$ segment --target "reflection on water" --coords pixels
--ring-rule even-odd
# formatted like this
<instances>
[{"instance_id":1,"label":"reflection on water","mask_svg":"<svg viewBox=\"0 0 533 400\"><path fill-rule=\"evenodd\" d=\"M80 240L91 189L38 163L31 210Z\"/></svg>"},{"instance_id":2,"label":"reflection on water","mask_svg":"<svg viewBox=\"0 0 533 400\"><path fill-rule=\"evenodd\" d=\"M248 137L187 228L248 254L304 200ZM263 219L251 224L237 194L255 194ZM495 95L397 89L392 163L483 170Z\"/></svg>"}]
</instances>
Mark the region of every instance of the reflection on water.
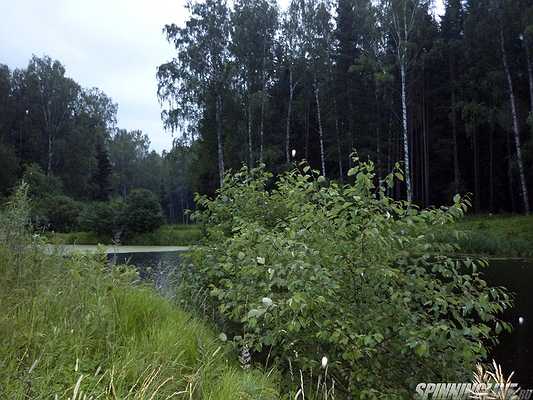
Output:
<instances>
[{"instance_id":1,"label":"reflection on water","mask_svg":"<svg viewBox=\"0 0 533 400\"><path fill-rule=\"evenodd\" d=\"M490 357L501 363L506 375L515 370L514 381L526 388L533 388L533 262L517 260L493 260L485 271L485 278L491 286L503 286L515 294L514 307L506 312L502 318L513 325L513 332L501 334L501 343L493 349ZM110 262L117 264L129 264L134 265L138 268L141 278L152 280L163 295L173 297L172 283L177 279L178 266L181 260L180 252L151 252L147 253L134 253L112 254L108 255Z\"/></svg>"},{"instance_id":2,"label":"reflection on water","mask_svg":"<svg viewBox=\"0 0 533 400\"><path fill-rule=\"evenodd\" d=\"M510 334L506 333L501 334L501 343L493 349L491 357L501 364L506 373L515 372L513 380L524 387L533 388L533 262L520 260L493 260L485 271L485 278L490 286L503 286L514 293L514 307L504 313L503 319L512 324L513 330Z\"/></svg>"},{"instance_id":3,"label":"reflection on water","mask_svg":"<svg viewBox=\"0 0 533 400\"><path fill-rule=\"evenodd\" d=\"M180 252L172 251L167 252L142 252L128 253L108 254L109 261L113 264L128 264L136 267L139 273L141 279L152 281L159 292L166 297L174 297L173 283L177 280L178 267L181 261Z\"/></svg>"}]
</instances>

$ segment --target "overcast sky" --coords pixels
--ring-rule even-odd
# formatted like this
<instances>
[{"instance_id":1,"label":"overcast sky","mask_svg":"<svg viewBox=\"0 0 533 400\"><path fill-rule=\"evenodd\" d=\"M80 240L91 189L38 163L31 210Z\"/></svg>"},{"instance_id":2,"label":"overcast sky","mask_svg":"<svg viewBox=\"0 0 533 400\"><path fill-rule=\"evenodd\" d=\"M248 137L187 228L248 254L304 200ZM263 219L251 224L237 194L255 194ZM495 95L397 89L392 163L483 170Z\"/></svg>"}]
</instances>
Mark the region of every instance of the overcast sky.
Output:
<instances>
[{"instance_id":1,"label":"overcast sky","mask_svg":"<svg viewBox=\"0 0 533 400\"><path fill-rule=\"evenodd\" d=\"M140 129L150 137L152 148L158 151L171 148L172 134L164 131L160 118L160 109L156 94L156 67L173 57L173 50L163 37L162 28L166 23L183 23L186 17L185 0L27 0L5 1L1 0L0 5L2 20L0 27L0 63L6 64L11 68L25 67L33 54L39 56L48 55L64 64L68 75L84 87L99 87L118 104L118 126L127 129ZM280 4L285 5L289 0L281 0Z\"/></svg>"}]
</instances>

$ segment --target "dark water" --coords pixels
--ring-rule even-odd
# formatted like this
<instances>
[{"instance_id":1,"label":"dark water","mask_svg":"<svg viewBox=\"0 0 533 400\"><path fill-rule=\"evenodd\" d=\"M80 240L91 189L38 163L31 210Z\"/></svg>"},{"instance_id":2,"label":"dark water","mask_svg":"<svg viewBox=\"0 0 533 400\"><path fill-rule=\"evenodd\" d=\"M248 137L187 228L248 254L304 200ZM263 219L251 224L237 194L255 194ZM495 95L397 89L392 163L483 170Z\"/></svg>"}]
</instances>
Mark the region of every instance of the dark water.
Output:
<instances>
[{"instance_id":1,"label":"dark water","mask_svg":"<svg viewBox=\"0 0 533 400\"><path fill-rule=\"evenodd\" d=\"M128 253L108 254L109 261L113 264L128 264L136 267L139 273L141 279L153 281L158 291L164 295L170 297L174 295L173 285L177 279L177 275L182 257L181 252L171 251L167 252L142 252Z\"/></svg>"},{"instance_id":2,"label":"dark water","mask_svg":"<svg viewBox=\"0 0 533 400\"><path fill-rule=\"evenodd\" d=\"M491 357L501 364L506 373L515 372L513 380L525 388L533 388L533 261L513 260L493 260L485 271L485 278L491 286L504 286L514 294L514 307L504 313L503 319L513 325L513 332L509 333L504 333L500 336L501 341L492 351ZM518 323L521 316L523 320L523 324Z\"/></svg>"},{"instance_id":3,"label":"dark water","mask_svg":"<svg viewBox=\"0 0 533 400\"><path fill-rule=\"evenodd\" d=\"M514 307L506 312L503 316L504 320L512 324L514 330L510 333L502 333L500 343L491 351L490 360L495 359L502 367L507 376L510 372L515 371L513 382L517 382L524 388L533 388L533 261L509 260L493 260L485 271L485 278L491 286L504 286L514 294ZM182 258L179 252L151 252L149 253L128 253L109 255L110 262L117 264L131 264L138 268L141 278L152 280L163 295L173 296L172 285L175 281L179 265ZM523 317L523 324L519 323L519 317Z\"/></svg>"}]
</instances>

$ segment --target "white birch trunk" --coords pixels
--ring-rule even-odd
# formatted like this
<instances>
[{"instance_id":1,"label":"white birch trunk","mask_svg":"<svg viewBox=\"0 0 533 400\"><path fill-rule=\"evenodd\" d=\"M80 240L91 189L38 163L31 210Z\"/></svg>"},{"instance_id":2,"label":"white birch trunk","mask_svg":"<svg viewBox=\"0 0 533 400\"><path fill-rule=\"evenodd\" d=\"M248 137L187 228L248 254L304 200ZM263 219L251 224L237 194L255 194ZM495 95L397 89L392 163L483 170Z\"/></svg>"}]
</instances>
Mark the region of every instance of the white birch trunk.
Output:
<instances>
[{"instance_id":1,"label":"white birch trunk","mask_svg":"<svg viewBox=\"0 0 533 400\"><path fill-rule=\"evenodd\" d=\"M219 181L220 187L224 186L223 185L224 179L224 170L223 147L223 140L222 133L223 129L222 122L222 99L220 94L217 94L216 103L216 113L215 111L217 130L217 139L218 159Z\"/></svg>"},{"instance_id":2,"label":"white birch trunk","mask_svg":"<svg viewBox=\"0 0 533 400\"><path fill-rule=\"evenodd\" d=\"M405 60L403 56L400 56L401 91L402 109L402 123L403 143L405 171L405 177L407 197L407 201L410 202L412 201L412 191L410 169L410 158L408 138L407 110L406 75Z\"/></svg>"},{"instance_id":3,"label":"white birch trunk","mask_svg":"<svg viewBox=\"0 0 533 400\"><path fill-rule=\"evenodd\" d=\"M529 44L527 37L524 40L525 49L526 53L526 58L528 74L529 91L530 103L530 115L532 119L533 117L533 68L530 57Z\"/></svg>"},{"instance_id":4,"label":"white birch trunk","mask_svg":"<svg viewBox=\"0 0 533 400\"><path fill-rule=\"evenodd\" d=\"M253 162L252 141L252 107L251 102L250 95L248 95L248 111L247 109L248 117L248 156L249 168L253 168Z\"/></svg>"},{"instance_id":5,"label":"white birch trunk","mask_svg":"<svg viewBox=\"0 0 533 400\"><path fill-rule=\"evenodd\" d=\"M293 72L291 67L289 70L289 97L287 114L286 127L286 138L285 145L286 161L288 165L290 162L290 132L291 116L293 96L294 92L293 81Z\"/></svg>"},{"instance_id":6,"label":"white birch trunk","mask_svg":"<svg viewBox=\"0 0 533 400\"><path fill-rule=\"evenodd\" d=\"M335 129L337 141L338 162L339 172L339 179L342 183L343 181L344 173L343 169L342 156L341 142L340 135L339 122L338 115L337 102L335 96L333 98L334 107L335 119Z\"/></svg>"},{"instance_id":7,"label":"white birch trunk","mask_svg":"<svg viewBox=\"0 0 533 400\"><path fill-rule=\"evenodd\" d=\"M324 177L326 176L325 161L324 145L323 136L323 131L321 119L321 115L319 97L319 89L317 80L315 75L314 83L315 85L315 99L317 110L317 119L319 131L320 157L321 155L321 173Z\"/></svg>"},{"instance_id":8,"label":"white birch trunk","mask_svg":"<svg viewBox=\"0 0 533 400\"><path fill-rule=\"evenodd\" d=\"M259 157L260 163L263 163L263 155L264 133L264 114L265 102L266 80L266 70L265 72L266 64L266 36L263 45L262 76L262 91L261 95L260 130L260 155Z\"/></svg>"},{"instance_id":9,"label":"white birch trunk","mask_svg":"<svg viewBox=\"0 0 533 400\"><path fill-rule=\"evenodd\" d=\"M519 128L513 85L507 58L504 41L503 29L500 29L500 36L502 59L508 84L509 95L510 99L513 124L514 139L519 172L524 209L527 216L530 212L529 205L528 193L522 157Z\"/></svg>"}]
</instances>

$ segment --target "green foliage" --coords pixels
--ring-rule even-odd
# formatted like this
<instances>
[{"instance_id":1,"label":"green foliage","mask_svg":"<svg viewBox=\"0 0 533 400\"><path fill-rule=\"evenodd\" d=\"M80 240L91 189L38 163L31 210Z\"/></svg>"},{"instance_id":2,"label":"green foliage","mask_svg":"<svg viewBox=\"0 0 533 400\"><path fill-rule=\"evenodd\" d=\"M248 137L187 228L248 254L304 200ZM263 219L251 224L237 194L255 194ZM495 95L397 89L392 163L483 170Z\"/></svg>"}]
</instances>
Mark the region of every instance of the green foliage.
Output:
<instances>
[{"instance_id":1,"label":"green foliage","mask_svg":"<svg viewBox=\"0 0 533 400\"><path fill-rule=\"evenodd\" d=\"M16 154L14 149L10 146L5 144L0 141L0 195L5 194L12 189L16 182L17 177L19 172L19 160Z\"/></svg>"},{"instance_id":2,"label":"green foliage","mask_svg":"<svg viewBox=\"0 0 533 400\"><path fill-rule=\"evenodd\" d=\"M202 233L200 229L197 225L164 225L152 232L140 233L129 236L121 240L121 244L128 245L173 246L184 246L198 243L202 237ZM92 245L103 244L112 244L112 235L103 233L99 234L89 231L90 232L46 233L47 241L56 244L88 244Z\"/></svg>"},{"instance_id":3,"label":"green foliage","mask_svg":"<svg viewBox=\"0 0 533 400\"><path fill-rule=\"evenodd\" d=\"M439 235L439 240L443 242L457 243L461 251L468 254L499 256L522 257L533 257L533 216L514 216L504 215L500 216L490 215L468 217L462 220L455 226L444 226Z\"/></svg>"},{"instance_id":4,"label":"green foliage","mask_svg":"<svg viewBox=\"0 0 533 400\"><path fill-rule=\"evenodd\" d=\"M95 233L98 235L104 235L111 236L121 230L125 205L121 200L113 200L106 202L94 202L86 204L80 216L79 221L81 228Z\"/></svg>"},{"instance_id":5,"label":"green foliage","mask_svg":"<svg viewBox=\"0 0 533 400\"><path fill-rule=\"evenodd\" d=\"M32 220L38 225L50 229L64 232L73 230L78 227L78 218L82 209L82 205L78 202L67 196L59 194L57 195L51 195L43 197L34 201L34 207L32 213Z\"/></svg>"},{"instance_id":6,"label":"green foliage","mask_svg":"<svg viewBox=\"0 0 533 400\"><path fill-rule=\"evenodd\" d=\"M31 230L31 207L29 197L29 188L27 183L22 182L10 197L2 209L0 209L0 242L11 248L21 249L29 243L29 233Z\"/></svg>"},{"instance_id":7,"label":"green foliage","mask_svg":"<svg viewBox=\"0 0 533 400\"><path fill-rule=\"evenodd\" d=\"M123 224L128 234L137 233L150 232L160 227L164 221L160 204L156 196L151 191L144 189L136 189L131 192L126 199L123 214Z\"/></svg>"},{"instance_id":8,"label":"green foliage","mask_svg":"<svg viewBox=\"0 0 533 400\"><path fill-rule=\"evenodd\" d=\"M126 239L124 244L135 245L168 245L172 246L183 245L189 245L198 243L202 236L200 228L195 225L164 225L152 232L140 233Z\"/></svg>"},{"instance_id":9,"label":"green foliage","mask_svg":"<svg viewBox=\"0 0 533 400\"><path fill-rule=\"evenodd\" d=\"M102 139L97 139L96 152L97 167L92 177L93 191L93 196L95 200L103 201L108 200L112 189L111 184L112 167L108 152L103 143L102 144Z\"/></svg>"},{"instance_id":10,"label":"green foliage","mask_svg":"<svg viewBox=\"0 0 533 400\"><path fill-rule=\"evenodd\" d=\"M46 196L50 196L63 194L63 185L61 179L55 176L46 174L38 164L31 164L24 170L23 179L29 186L29 193L31 198L42 198Z\"/></svg>"},{"instance_id":11,"label":"green foliage","mask_svg":"<svg viewBox=\"0 0 533 400\"><path fill-rule=\"evenodd\" d=\"M271 175L262 169L242 170L226 177L224 185L212 200L202 196L196 198L200 209L194 217L206 226L207 236L202 245L192 250L189 274L183 280L183 290L192 294L208 290L208 303L213 307L227 336L239 346L253 348L255 360L275 360L280 367L318 371L323 355L329 358L329 372L349 398L407 398L412 392L413 385L421 381L462 381L469 378L474 364L486 355L486 344L495 342L502 327L510 328L496 316L510 305L509 297L502 288L488 288L479 273L487 263L477 259L457 259L444 255L453 250L452 246L435 242L432 233L434 229L461 217L468 203L456 195L452 207L421 210L412 205L387 197L386 192L402 174L398 170L384 179L385 187L375 187L376 177L373 164L356 161L348 173L354 183L347 185L330 182L304 164L282 175L273 184Z\"/></svg>"},{"instance_id":12,"label":"green foliage","mask_svg":"<svg viewBox=\"0 0 533 400\"><path fill-rule=\"evenodd\" d=\"M68 258L58 254L44 254L39 246L30 246L31 238L26 224L28 220L27 187L21 186L8 208L1 213L0 238L0 307L3 311L0 317L0 397L8 399L42 399L47 398L68 399L97 398L148 400L173 398L226 400L243 399L273 399L278 397L272 379L258 371L244 371L227 361L224 345L208 327L154 292L152 288L138 284L136 271L130 267L109 268L104 255L94 256L78 255ZM21 238L25 238L25 251L19 251L11 245L20 243ZM9 236L15 231L21 233L17 237Z\"/></svg>"}]
</instances>

